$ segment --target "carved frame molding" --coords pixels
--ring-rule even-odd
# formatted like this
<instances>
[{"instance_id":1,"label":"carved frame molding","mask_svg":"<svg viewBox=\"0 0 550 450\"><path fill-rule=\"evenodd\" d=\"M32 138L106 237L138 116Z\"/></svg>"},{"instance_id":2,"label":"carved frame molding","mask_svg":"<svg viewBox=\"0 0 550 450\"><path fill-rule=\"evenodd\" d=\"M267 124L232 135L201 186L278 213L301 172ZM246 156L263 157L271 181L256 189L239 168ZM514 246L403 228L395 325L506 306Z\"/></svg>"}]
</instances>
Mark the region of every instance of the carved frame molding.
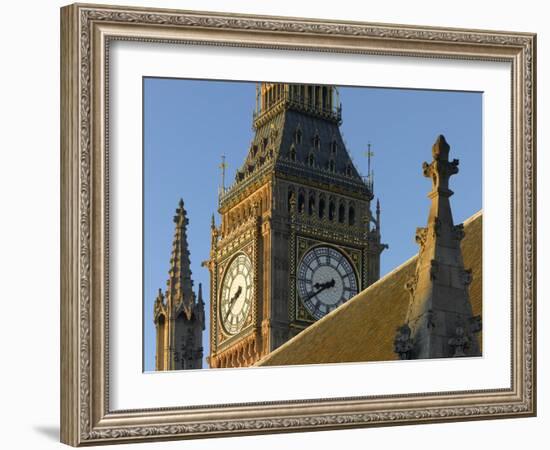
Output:
<instances>
[{"instance_id":1,"label":"carved frame molding","mask_svg":"<svg viewBox=\"0 0 550 450\"><path fill-rule=\"evenodd\" d=\"M536 190L535 145L536 34L520 33L273 17L76 4L61 9L61 241L61 441L73 446L169 439L206 437L449 421L528 416L536 415L535 287L536 283ZM109 42L116 40L127 40L310 51L414 56L421 58L442 58L507 61L512 67L512 294L512 386L508 389L311 400L146 410L112 411L109 406L108 329L109 241L108 111L105 107L108 91Z\"/></svg>"}]
</instances>

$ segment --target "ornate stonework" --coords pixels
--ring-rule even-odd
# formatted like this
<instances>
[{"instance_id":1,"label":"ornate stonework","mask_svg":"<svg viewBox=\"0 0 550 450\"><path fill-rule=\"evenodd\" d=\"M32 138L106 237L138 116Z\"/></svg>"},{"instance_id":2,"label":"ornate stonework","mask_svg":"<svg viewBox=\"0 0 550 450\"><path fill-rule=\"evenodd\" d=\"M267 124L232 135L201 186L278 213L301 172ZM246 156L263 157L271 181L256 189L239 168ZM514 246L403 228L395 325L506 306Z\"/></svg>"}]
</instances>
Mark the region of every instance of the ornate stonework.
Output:
<instances>
[{"instance_id":1,"label":"ornate stonework","mask_svg":"<svg viewBox=\"0 0 550 450\"><path fill-rule=\"evenodd\" d=\"M211 256L207 264L211 273L211 353L209 360L211 367L228 367L250 365L285 342L317 319L306 309L296 288L296 270L306 251L318 246L331 248L348 261L358 284L348 289L362 289L378 279L380 254L386 246L380 243L380 208L378 202L376 216L371 213L370 203L373 198L372 183L360 176L348 153L340 133L341 113L337 89L331 86L272 83L261 83L257 86L256 109L253 122L255 133L246 159L235 175L235 183L221 191L219 199L220 228L213 227ZM220 289L227 270L227 262L246 248L254 249L251 257L255 272L253 320L248 320L237 335L228 335L219 323L223 318L220 312L223 293ZM324 306L316 315L326 314L332 306ZM313 285L328 286L326 280L316 280ZM227 297L238 296L240 291L236 290ZM332 285L336 290L336 281L332 280Z\"/></svg>"},{"instance_id":2,"label":"ornate stonework","mask_svg":"<svg viewBox=\"0 0 550 450\"><path fill-rule=\"evenodd\" d=\"M469 286L472 280L472 271L464 268L460 243L464 236L464 228L462 224L454 226L449 198L453 193L449 188L449 178L458 172L458 159L448 161L450 147L441 134L432 147L433 162L423 164L424 176L432 179L432 190L427 196L432 200L427 227L416 229L416 240L420 248L415 275L406 283L405 288L410 294L410 303L405 324L398 329L395 340L395 351L401 359L413 359L470 356L480 356L481 352L476 334L480 329L480 318L473 317L469 294Z\"/></svg>"},{"instance_id":3,"label":"ornate stonework","mask_svg":"<svg viewBox=\"0 0 550 450\"><path fill-rule=\"evenodd\" d=\"M167 288L164 294L160 288L154 304L154 321L156 329L156 370L169 370L198 369L202 368L203 349L202 340L202 333L205 328L205 322L204 303L202 295L202 287L199 283L198 299L193 291L190 262L186 231L188 222L183 200L180 200L174 219L175 227Z\"/></svg>"}]
</instances>

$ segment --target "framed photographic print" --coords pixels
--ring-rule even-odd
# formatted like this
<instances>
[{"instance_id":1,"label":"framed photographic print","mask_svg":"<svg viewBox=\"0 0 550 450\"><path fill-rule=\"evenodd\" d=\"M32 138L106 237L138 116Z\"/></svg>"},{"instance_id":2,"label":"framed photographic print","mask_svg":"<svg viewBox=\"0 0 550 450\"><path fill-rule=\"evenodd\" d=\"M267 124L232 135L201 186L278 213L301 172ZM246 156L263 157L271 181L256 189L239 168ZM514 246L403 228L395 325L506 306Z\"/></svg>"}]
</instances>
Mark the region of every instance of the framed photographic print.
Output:
<instances>
[{"instance_id":1,"label":"framed photographic print","mask_svg":"<svg viewBox=\"0 0 550 450\"><path fill-rule=\"evenodd\" d=\"M259 16L72 4L61 9L62 165L62 399L61 440L70 445L98 444L526 416L536 414L535 289L535 38L533 34Z\"/></svg>"}]
</instances>

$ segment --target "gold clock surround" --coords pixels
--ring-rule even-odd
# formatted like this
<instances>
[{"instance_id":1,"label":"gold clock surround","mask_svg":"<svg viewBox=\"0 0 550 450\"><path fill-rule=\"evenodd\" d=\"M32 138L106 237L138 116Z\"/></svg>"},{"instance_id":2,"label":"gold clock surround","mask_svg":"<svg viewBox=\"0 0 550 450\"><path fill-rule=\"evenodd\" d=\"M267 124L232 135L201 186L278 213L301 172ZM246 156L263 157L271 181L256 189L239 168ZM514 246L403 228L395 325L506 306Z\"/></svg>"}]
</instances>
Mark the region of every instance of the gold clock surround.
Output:
<instances>
[{"instance_id":1,"label":"gold clock surround","mask_svg":"<svg viewBox=\"0 0 550 450\"><path fill-rule=\"evenodd\" d=\"M225 269L222 279L218 302L220 321L224 332L229 336L233 336L241 332L244 326L250 324L252 311L251 304L253 301L254 292L253 271L253 263L250 258L246 253L240 252L235 255ZM237 291L231 299L232 286L225 284L232 276L231 283L235 283L236 278L241 274L246 284L238 286ZM239 323L240 314L235 314L231 311L242 295L244 299L242 308L243 312L241 323ZM227 311L223 311L225 291L227 294L227 298L230 304L227 309ZM230 315L237 320L235 326L232 321L230 326L227 323ZM238 265L244 265L247 272L243 275ZM233 269L237 271L237 275L232 277L233 273Z\"/></svg>"}]
</instances>

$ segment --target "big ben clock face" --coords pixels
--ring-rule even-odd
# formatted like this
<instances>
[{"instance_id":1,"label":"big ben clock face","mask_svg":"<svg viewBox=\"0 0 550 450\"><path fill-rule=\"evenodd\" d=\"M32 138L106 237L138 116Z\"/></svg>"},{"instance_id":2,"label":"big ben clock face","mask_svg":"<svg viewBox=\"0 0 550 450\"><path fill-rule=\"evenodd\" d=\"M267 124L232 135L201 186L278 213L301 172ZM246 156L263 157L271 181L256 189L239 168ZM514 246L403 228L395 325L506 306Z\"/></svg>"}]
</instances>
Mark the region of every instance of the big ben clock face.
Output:
<instances>
[{"instance_id":1,"label":"big ben clock face","mask_svg":"<svg viewBox=\"0 0 550 450\"><path fill-rule=\"evenodd\" d=\"M298 266L297 289L301 300L306 309L315 319L319 319L333 310L354 296L358 293L358 284L355 272L350 262L343 253L331 247L319 246L308 251L304 256Z\"/></svg>"},{"instance_id":2,"label":"big ben clock face","mask_svg":"<svg viewBox=\"0 0 550 450\"><path fill-rule=\"evenodd\" d=\"M222 325L225 331L230 334L237 334L242 328L246 319L250 313L252 301L253 288L252 265L250 258L244 254L239 254L231 263L225 272L221 289L220 306L220 316Z\"/></svg>"}]
</instances>

